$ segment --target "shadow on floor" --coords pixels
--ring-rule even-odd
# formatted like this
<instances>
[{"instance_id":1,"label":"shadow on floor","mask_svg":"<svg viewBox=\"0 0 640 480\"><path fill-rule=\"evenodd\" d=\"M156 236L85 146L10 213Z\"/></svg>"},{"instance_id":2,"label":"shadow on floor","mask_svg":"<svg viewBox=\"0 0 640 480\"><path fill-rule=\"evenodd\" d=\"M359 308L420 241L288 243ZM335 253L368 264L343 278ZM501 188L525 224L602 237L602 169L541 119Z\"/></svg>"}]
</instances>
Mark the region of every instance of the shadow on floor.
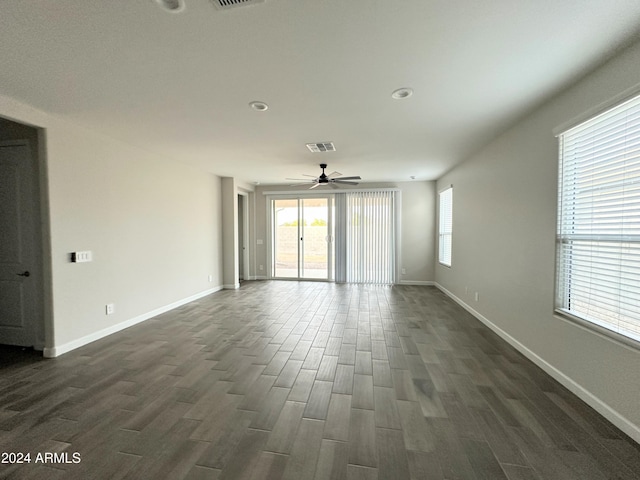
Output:
<instances>
[{"instance_id":1,"label":"shadow on floor","mask_svg":"<svg viewBox=\"0 0 640 480\"><path fill-rule=\"evenodd\" d=\"M25 347L6 345L0 344L0 369L6 368L19 365L26 365L36 363L44 360L41 351L37 351L30 347Z\"/></svg>"}]
</instances>

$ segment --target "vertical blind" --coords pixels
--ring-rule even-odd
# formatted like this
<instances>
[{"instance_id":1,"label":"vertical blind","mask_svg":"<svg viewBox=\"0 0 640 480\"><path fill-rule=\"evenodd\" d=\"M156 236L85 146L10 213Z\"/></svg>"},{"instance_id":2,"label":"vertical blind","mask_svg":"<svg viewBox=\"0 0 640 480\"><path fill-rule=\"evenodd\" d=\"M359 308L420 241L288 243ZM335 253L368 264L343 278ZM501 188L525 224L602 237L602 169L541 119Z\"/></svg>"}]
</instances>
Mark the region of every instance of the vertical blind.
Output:
<instances>
[{"instance_id":1,"label":"vertical blind","mask_svg":"<svg viewBox=\"0 0 640 480\"><path fill-rule=\"evenodd\" d=\"M367 191L340 194L336 194L336 282L379 284L394 284L396 268L395 253L396 220L395 215L395 191Z\"/></svg>"},{"instance_id":2,"label":"vertical blind","mask_svg":"<svg viewBox=\"0 0 640 480\"><path fill-rule=\"evenodd\" d=\"M640 342L640 95L615 107L559 135L560 150L557 287L557 309Z\"/></svg>"},{"instance_id":3,"label":"vertical blind","mask_svg":"<svg viewBox=\"0 0 640 480\"><path fill-rule=\"evenodd\" d=\"M452 200L453 188L450 187L439 193L439 262L447 266L451 266L452 258Z\"/></svg>"}]
</instances>

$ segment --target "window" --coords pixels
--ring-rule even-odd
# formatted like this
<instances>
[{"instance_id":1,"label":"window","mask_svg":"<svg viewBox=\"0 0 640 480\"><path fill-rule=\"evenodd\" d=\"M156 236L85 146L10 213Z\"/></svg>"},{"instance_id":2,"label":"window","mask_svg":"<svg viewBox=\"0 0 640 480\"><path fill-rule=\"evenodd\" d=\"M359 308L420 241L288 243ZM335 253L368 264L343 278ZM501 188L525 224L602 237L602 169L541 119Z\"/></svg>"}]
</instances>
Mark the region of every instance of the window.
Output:
<instances>
[{"instance_id":1,"label":"window","mask_svg":"<svg viewBox=\"0 0 640 480\"><path fill-rule=\"evenodd\" d=\"M556 308L559 312L640 342L640 97L635 97L559 135L560 156L559 169L559 208L558 217Z\"/></svg>"},{"instance_id":2,"label":"window","mask_svg":"<svg viewBox=\"0 0 640 480\"><path fill-rule=\"evenodd\" d=\"M444 265L451 266L452 254L452 201L453 189L451 186L439 193L439 262Z\"/></svg>"}]
</instances>

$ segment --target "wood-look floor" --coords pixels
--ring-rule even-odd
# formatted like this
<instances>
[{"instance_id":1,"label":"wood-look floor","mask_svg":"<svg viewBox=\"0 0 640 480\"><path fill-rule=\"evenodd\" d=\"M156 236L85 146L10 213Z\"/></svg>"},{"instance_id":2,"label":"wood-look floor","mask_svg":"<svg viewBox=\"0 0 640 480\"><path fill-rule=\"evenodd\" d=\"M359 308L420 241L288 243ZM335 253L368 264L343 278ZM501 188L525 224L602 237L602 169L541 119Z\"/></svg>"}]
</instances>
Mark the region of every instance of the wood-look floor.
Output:
<instances>
[{"instance_id":1,"label":"wood-look floor","mask_svg":"<svg viewBox=\"0 0 640 480\"><path fill-rule=\"evenodd\" d=\"M0 465L0 479L294 479L381 479L570 480L637 479L640 471L640 447L433 287L369 287L312 282L272 282L245 282L240 290L219 292L55 359L5 362L0 372L0 452L31 452L32 464ZM81 463L34 463L37 453L80 453Z\"/></svg>"}]
</instances>

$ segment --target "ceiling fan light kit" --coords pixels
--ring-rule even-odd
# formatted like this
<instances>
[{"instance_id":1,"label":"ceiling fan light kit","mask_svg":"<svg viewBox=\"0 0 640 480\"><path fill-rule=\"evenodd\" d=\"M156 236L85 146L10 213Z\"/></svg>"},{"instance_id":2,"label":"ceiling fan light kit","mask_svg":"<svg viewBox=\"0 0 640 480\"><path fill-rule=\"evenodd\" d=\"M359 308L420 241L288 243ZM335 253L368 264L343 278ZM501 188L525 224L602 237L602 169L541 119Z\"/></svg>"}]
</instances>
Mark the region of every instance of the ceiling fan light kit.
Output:
<instances>
[{"instance_id":1,"label":"ceiling fan light kit","mask_svg":"<svg viewBox=\"0 0 640 480\"><path fill-rule=\"evenodd\" d=\"M318 177L314 177L310 180L289 178L286 180L296 180L302 182L290 185L291 186L312 185L308 188L313 189L321 186L328 185L333 188L337 188L337 184L356 185L360 184L355 180L361 180L361 176L342 177L342 173L335 171L328 175L324 172L327 167L327 164L323 163L319 165L323 172ZM309 177L311 175L302 174Z\"/></svg>"}]
</instances>

